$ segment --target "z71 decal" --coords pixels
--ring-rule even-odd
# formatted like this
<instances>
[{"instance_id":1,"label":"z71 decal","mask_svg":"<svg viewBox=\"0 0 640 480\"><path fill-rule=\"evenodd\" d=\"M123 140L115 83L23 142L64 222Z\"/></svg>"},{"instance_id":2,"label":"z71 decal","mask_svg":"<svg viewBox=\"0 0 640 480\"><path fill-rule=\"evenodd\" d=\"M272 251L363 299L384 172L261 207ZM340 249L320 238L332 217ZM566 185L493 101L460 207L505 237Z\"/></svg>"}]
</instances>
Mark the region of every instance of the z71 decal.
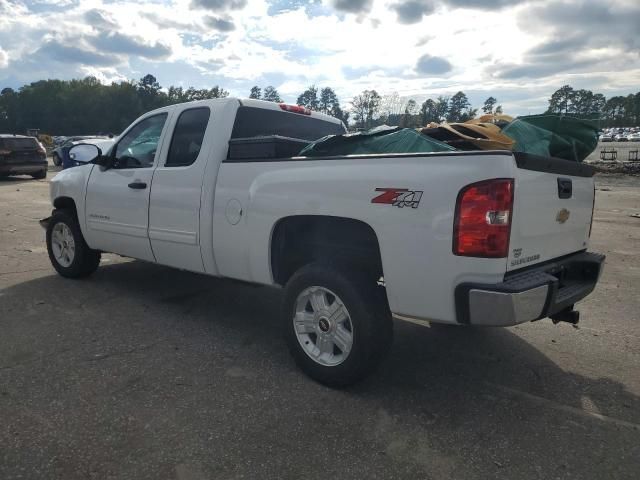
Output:
<instances>
[{"instance_id":1,"label":"z71 decal","mask_svg":"<svg viewBox=\"0 0 640 480\"><path fill-rule=\"evenodd\" d=\"M375 192L384 192L370 200L372 203L383 204L387 204L401 208L406 207L417 208L420 202L423 192L424 191L412 191L407 189L397 188L376 188Z\"/></svg>"}]
</instances>

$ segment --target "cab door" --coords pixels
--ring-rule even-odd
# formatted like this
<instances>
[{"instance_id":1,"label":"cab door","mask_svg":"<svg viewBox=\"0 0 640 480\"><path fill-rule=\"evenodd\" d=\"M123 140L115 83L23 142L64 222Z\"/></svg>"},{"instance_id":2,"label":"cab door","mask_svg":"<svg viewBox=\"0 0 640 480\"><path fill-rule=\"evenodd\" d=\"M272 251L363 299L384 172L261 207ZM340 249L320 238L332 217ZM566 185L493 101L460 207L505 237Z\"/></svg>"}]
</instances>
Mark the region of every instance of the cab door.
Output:
<instances>
[{"instance_id":1,"label":"cab door","mask_svg":"<svg viewBox=\"0 0 640 480\"><path fill-rule=\"evenodd\" d=\"M87 241L94 248L148 261L155 261L148 235L149 198L153 174L162 146L163 135L168 119L168 112L146 116L129 129L118 141L111 150L112 166L108 169L94 166L87 185L86 208Z\"/></svg>"},{"instance_id":2,"label":"cab door","mask_svg":"<svg viewBox=\"0 0 640 480\"><path fill-rule=\"evenodd\" d=\"M154 171L149 210L149 234L152 248L157 262L161 264L198 272L205 272L201 252L200 219L202 190L209 153L212 147L213 135L210 135L213 122L210 106L187 106L177 108L174 112L170 128L171 134L167 138L168 147L160 160L158 168Z\"/></svg>"}]
</instances>

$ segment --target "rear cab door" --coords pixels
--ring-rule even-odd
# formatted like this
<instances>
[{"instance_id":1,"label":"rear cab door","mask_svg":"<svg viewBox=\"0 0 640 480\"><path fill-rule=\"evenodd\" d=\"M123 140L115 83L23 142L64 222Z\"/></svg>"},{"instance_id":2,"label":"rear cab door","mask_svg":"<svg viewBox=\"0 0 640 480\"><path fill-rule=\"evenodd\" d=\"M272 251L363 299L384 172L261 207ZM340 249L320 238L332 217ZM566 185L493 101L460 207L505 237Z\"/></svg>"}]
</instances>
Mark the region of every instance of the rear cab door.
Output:
<instances>
[{"instance_id":1,"label":"rear cab door","mask_svg":"<svg viewBox=\"0 0 640 480\"><path fill-rule=\"evenodd\" d=\"M167 146L153 175L149 211L149 236L154 255L158 263L197 272L206 272L201 252L200 217L201 213L203 184L209 158L215 144L215 127L221 120L216 114L215 102L192 102L188 104L177 105L167 132Z\"/></svg>"}]
</instances>

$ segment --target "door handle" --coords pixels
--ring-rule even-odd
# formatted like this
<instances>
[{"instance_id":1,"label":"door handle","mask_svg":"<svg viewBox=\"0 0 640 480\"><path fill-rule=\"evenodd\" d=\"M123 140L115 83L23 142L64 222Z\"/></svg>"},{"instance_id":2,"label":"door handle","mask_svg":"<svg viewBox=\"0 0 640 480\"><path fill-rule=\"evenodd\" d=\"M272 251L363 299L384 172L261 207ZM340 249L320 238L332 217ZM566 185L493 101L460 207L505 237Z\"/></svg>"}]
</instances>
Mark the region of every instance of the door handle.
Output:
<instances>
[{"instance_id":1,"label":"door handle","mask_svg":"<svg viewBox=\"0 0 640 480\"><path fill-rule=\"evenodd\" d=\"M128 187L134 189L145 189L147 188L147 184L145 182L141 182L137 181L139 182L133 182L128 184Z\"/></svg>"}]
</instances>

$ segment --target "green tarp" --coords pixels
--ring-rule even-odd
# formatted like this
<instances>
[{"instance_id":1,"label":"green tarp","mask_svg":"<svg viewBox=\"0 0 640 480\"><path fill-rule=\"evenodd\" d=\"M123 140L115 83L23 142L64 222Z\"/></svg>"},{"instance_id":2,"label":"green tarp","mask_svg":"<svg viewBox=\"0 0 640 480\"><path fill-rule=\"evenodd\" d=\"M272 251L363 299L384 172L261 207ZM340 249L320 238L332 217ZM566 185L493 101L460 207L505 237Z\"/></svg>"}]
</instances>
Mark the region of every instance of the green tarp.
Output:
<instances>
[{"instance_id":1,"label":"green tarp","mask_svg":"<svg viewBox=\"0 0 640 480\"><path fill-rule=\"evenodd\" d=\"M581 162L596 148L598 141L598 130L594 123L589 121L566 116L552 115L534 115L518 117L503 128L502 133L516 141L514 151Z\"/></svg>"},{"instance_id":2,"label":"green tarp","mask_svg":"<svg viewBox=\"0 0 640 480\"><path fill-rule=\"evenodd\" d=\"M414 153L431 152L454 151L455 148L421 134L413 129L386 126L382 126L367 131L351 134L326 136L310 144L301 151L298 155L310 157L347 155L362 154L403 153Z\"/></svg>"}]
</instances>

